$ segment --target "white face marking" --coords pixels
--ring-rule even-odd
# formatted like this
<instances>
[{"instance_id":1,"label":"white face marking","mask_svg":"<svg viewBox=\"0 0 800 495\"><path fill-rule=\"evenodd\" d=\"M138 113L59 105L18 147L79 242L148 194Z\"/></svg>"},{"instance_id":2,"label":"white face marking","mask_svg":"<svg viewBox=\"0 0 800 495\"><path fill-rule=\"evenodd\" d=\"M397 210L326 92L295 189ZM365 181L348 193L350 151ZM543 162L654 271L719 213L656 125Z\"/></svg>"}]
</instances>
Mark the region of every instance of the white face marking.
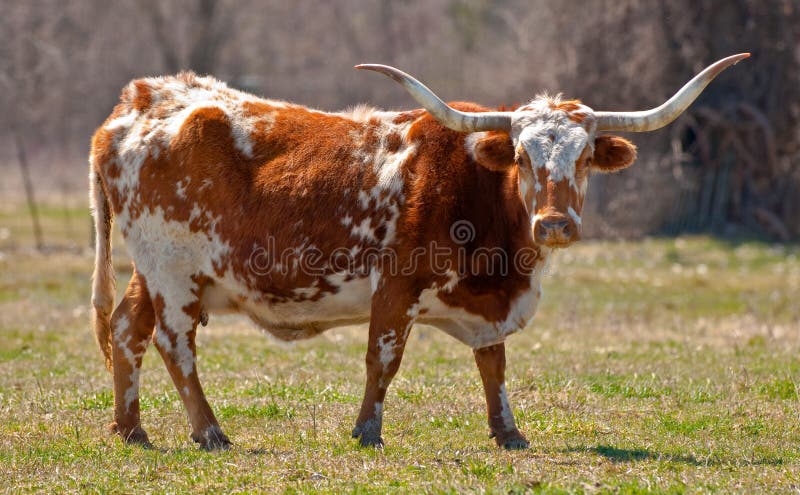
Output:
<instances>
[{"instance_id":1,"label":"white face marking","mask_svg":"<svg viewBox=\"0 0 800 495\"><path fill-rule=\"evenodd\" d=\"M549 179L556 183L566 179L574 186L575 180L575 163L585 147L587 140L586 131L580 126L576 125L566 129L558 129L557 133L552 128L550 122L541 122L540 125L530 125L522 130L519 138L527 153L535 170L544 166L547 170ZM555 141L550 141L551 136Z\"/></svg>"},{"instance_id":2,"label":"white face marking","mask_svg":"<svg viewBox=\"0 0 800 495\"><path fill-rule=\"evenodd\" d=\"M572 218L576 225L581 225L581 218L575 211L572 207L573 206L569 206L567 211L571 218Z\"/></svg>"},{"instance_id":3,"label":"white face marking","mask_svg":"<svg viewBox=\"0 0 800 495\"><path fill-rule=\"evenodd\" d=\"M516 428L512 410L509 404L506 392L505 384L500 384L499 398L501 405L501 416L503 421L503 425L506 431L510 431Z\"/></svg>"},{"instance_id":4,"label":"white face marking","mask_svg":"<svg viewBox=\"0 0 800 495\"><path fill-rule=\"evenodd\" d=\"M530 192L530 181L525 179L520 176L519 181L520 194L523 199L527 198ZM526 207L528 207L528 211L535 211L535 203L536 199L534 195L531 197L533 205L526 204Z\"/></svg>"},{"instance_id":5,"label":"white face marking","mask_svg":"<svg viewBox=\"0 0 800 495\"><path fill-rule=\"evenodd\" d=\"M566 179L571 187L582 196L585 192L586 182L577 183L575 163L580 157L587 145L592 145L596 127L593 112L590 108L580 105L580 111L583 115L583 122L576 122L570 119L567 112L551 108L560 101L546 97L538 97L529 104L522 107L512 114L512 140L519 153L519 145L525 150L533 168L532 186L538 194L545 185L540 184L536 170L542 168L546 169L549 180L556 183Z\"/></svg>"}]
</instances>

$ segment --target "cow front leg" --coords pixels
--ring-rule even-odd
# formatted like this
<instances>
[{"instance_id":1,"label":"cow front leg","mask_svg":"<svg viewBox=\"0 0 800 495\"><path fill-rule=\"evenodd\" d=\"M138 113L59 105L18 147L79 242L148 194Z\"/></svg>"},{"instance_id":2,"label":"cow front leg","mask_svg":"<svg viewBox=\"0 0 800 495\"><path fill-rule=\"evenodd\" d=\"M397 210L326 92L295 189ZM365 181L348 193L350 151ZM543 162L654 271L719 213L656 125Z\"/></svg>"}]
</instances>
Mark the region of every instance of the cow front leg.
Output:
<instances>
[{"instance_id":1,"label":"cow front leg","mask_svg":"<svg viewBox=\"0 0 800 495\"><path fill-rule=\"evenodd\" d=\"M361 446L383 446L381 435L385 395L389 384L399 368L407 339L416 314L414 310L418 295L399 284L393 284L381 281L372 299L371 315L366 363L367 376L364 397L352 436L360 439Z\"/></svg>"},{"instance_id":2,"label":"cow front leg","mask_svg":"<svg viewBox=\"0 0 800 495\"><path fill-rule=\"evenodd\" d=\"M505 352L504 343L473 350L476 363L479 369L484 389L486 399L490 436L494 438L498 446L508 449L524 449L529 447L529 442L516 427L513 414L508 400L504 382L505 364Z\"/></svg>"},{"instance_id":3,"label":"cow front leg","mask_svg":"<svg viewBox=\"0 0 800 495\"><path fill-rule=\"evenodd\" d=\"M114 384L114 421L109 428L118 434L126 444L135 444L150 446L147 434L141 426L140 421L139 392L139 378L143 355L148 347L155 323L154 313L145 282L135 270L122 300L111 318L112 337L112 368Z\"/></svg>"},{"instance_id":4,"label":"cow front leg","mask_svg":"<svg viewBox=\"0 0 800 495\"><path fill-rule=\"evenodd\" d=\"M227 449L232 444L222 431L214 414L206 398L199 379L196 363L196 346L195 342L196 328L200 318L201 310L199 298L187 305L176 304L166 299L157 298L153 301L156 312L156 334L154 342L164 361L170 375L187 411L192 429L191 438L206 450Z\"/></svg>"}]
</instances>

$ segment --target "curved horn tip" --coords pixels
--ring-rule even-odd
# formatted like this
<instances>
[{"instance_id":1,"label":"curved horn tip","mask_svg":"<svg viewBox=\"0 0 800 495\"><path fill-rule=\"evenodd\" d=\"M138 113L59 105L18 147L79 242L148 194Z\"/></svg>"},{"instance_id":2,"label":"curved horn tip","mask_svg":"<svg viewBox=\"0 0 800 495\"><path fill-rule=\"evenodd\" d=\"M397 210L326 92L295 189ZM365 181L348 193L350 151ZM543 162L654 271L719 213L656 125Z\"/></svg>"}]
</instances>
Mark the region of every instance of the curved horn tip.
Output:
<instances>
[{"instance_id":1,"label":"curved horn tip","mask_svg":"<svg viewBox=\"0 0 800 495\"><path fill-rule=\"evenodd\" d=\"M355 69L369 70L384 72L393 68L382 64L359 64L354 66Z\"/></svg>"},{"instance_id":2,"label":"curved horn tip","mask_svg":"<svg viewBox=\"0 0 800 495\"><path fill-rule=\"evenodd\" d=\"M727 62L732 65L734 65L740 61L747 58L751 56L751 52L745 52L726 57L718 61L721 62Z\"/></svg>"},{"instance_id":3,"label":"curved horn tip","mask_svg":"<svg viewBox=\"0 0 800 495\"><path fill-rule=\"evenodd\" d=\"M353 68L373 71L384 74L399 83L403 84L406 79L412 77L393 67L381 64L358 64Z\"/></svg>"}]
</instances>

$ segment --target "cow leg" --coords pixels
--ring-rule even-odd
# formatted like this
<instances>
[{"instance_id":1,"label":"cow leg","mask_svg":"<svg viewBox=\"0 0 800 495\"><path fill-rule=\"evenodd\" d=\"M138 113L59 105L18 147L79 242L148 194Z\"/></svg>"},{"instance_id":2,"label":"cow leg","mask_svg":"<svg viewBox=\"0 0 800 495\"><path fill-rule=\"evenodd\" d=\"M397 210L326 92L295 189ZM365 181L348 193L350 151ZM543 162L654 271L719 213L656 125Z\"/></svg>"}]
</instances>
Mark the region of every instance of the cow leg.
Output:
<instances>
[{"instance_id":1,"label":"cow leg","mask_svg":"<svg viewBox=\"0 0 800 495\"><path fill-rule=\"evenodd\" d=\"M126 444L150 445L146 432L141 427L139 401L139 377L143 356L149 344L153 331L155 318L152 306L144 279L134 270L123 299L113 313L111 321L112 335L112 367L114 386L114 422L108 427L120 436Z\"/></svg>"},{"instance_id":2,"label":"cow leg","mask_svg":"<svg viewBox=\"0 0 800 495\"><path fill-rule=\"evenodd\" d=\"M196 364L196 346L195 342L196 328L201 316L201 310L199 290L190 290L186 288L177 289L162 292L170 297L164 297L159 293L153 300L156 316L156 334L154 342L164 361L170 375L187 411L192 429L191 438L205 450L226 449L230 446L230 441L222 431L208 403L199 380ZM177 291L190 292L185 295ZM192 302L186 304L187 299Z\"/></svg>"},{"instance_id":3,"label":"cow leg","mask_svg":"<svg viewBox=\"0 0 800 495\"><path fill-rule=\"evenodd\" d=\"M490 431L498 446L508 449L528 449L529 443L516 427L512 411L507 398L504 381L505 364L505 352L504 343L474 350L475 361L479 369L485 393Z\"/></svg>"},{"instance_id":4,"label":"cow leg","mask_svg":"<svg viewBox=\"0 0 800 495\"><path fill-rule=\"evenodd\" d=\"M367 376L364 397L356 425L352 432L353 438L360 438L361 446L380 446L384 443L381 437L383 405L388 386L399 368L407 338L416 315L414 310L418 295L411 291L402 289L399 284L393 284L382 281L372 298L371 316L366 361Z\"/></svg>"}]
</instances>

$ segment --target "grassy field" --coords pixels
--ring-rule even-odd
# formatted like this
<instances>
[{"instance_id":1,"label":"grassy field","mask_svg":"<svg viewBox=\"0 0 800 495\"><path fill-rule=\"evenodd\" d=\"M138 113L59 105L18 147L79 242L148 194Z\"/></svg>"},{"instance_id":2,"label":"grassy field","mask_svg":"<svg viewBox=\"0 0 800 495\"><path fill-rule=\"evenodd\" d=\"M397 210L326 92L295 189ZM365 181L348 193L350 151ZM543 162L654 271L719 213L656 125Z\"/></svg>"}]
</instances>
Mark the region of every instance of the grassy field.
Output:
<instances>
[{"instance_id":1,"label":"grassy field","mask_svg":"<svg viewBox=\"0 0 800 495\"><path fill-rule=\"evenodd\" d=\"M482 389L470 350L432 328L415 327L403 363L387 397L383 450L361 449L349 435L360 401L364 377L365 327L334 330L317 339L287 346L265 337L242 318L216 316L199 335L200 372L210 401L234 447L228 452L205 453L191 442L185 413L156 351L146 354L142 379L143 423L156 447L152 450L125 447L104 429L112 416L111 377L105 370L88 325L89 281L92 259L88 246L89 223L82 211L44 208L47 241L66 247L40 254L31 250L24 210L15 205L0 206L0 492L109 492L267 492L364 493L368 492L591 493L771 493L800 491L800 431L798 389L800 369L800 249L753 243L727 243L702 237L625 242L584 242L560 254L545 284L545 298L535 324L509 341L508 385L518 424L532 443L528 451L504 452L487 437ZM116 248L117 277L124 281L129 273L123 247Z\"/></svg>"}]
</instances>

